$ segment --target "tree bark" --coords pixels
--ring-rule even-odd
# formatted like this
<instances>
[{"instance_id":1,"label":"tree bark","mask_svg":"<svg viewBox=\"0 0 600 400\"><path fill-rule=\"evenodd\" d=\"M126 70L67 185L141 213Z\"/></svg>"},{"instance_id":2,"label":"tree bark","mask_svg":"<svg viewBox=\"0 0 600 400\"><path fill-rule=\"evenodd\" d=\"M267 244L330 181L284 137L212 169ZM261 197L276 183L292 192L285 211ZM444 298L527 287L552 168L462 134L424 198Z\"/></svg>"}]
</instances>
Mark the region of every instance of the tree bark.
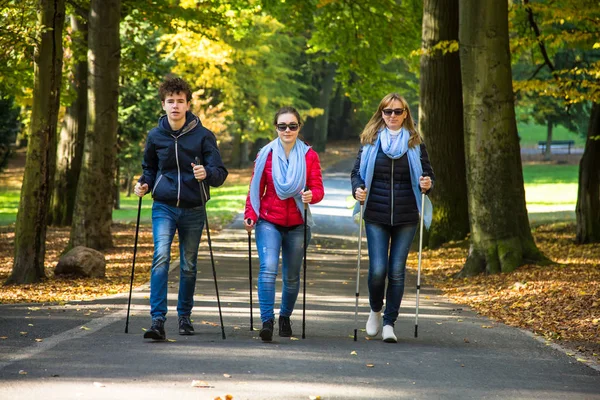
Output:
<instances>
[{"instance_id":1,"label":"tree bark","mask_svg":"<svg viewBox=\"0 0 600 400\"><path fill-rule=\"evenodd\" d=\"M580 162L579 175L578 198L576 208L577 227L576 232L576 242L579 244L600 242L600 103L593 103L587 137L584 153Z\"/></svg>"},{"instance_id":2,"label":"tree bark","mask_svg":"<svg viewBox=\"0 0 600 400\"><path fill-rule=\"evenodd\" d=\"M319 94L318 107L323 109L324 113L316 118L315 122L312 147L318 152L325 151L326 147L328 128L330 102L334 86L335 68L333 64L326 63L324 66L323 76L321 82L321 88Z\"/></svg>"},{"instance_id":3,"label":"tree bark","mask_svg":"<svg viewBox=\"0 0 600 400\"><path fill-rule=\"evenodd\" d=\"M121 4L120 0L91 0L89 20L88 83L88 109L87 124L81 175L78 183L77 194L70 240L70 247L81 245L99 250L112 247L111 231L115 170L115 156L117 148L119 73L120 51L119 25Z\"/></svg>"},{"instance_id":4,"label":"tree bark","mask_svg":"<svg viewBox=\"0 0 600 400\"><path fill-rule=\"evenodd\" d=\"M71 23L73 42L73 58L77 61L74 68L74 78L72 83L75 93L75 98L72 104L67 107L58 141L57 156L57 166L55 175L49 220L49 224L60 226L70 226L72 222L77 186L80 174L87 119L87 35L87 16L83 17L73 14L71 18Z\"/></svg>"},{"instance_id":5,"label":"tree bark","mask_svg":"<svg viewBox=\"0 0 600 400\"><path fill-rule=\"evenodd\" d=\"M62 72L62 36L65 14L64 0L41 0L38 4L38 25L41 29L34 55L34 84L30 134L28 144L27 155L15 232L15 256L12 272L6 283L30 283L42 280L46 277L44 269L46 231L49 203L52 187L56 158L56 136Z\"/></svg>"},{"instance_id":6,"label":"tree bark","mask_svg":"<svg viewBox=\"0 0 600 400\"><path fill-rule=\"evenodd\" d=\"M549 261L538 251L531 234L526 207L522 169L514 109L508 31L508 7L506 2L491 0L459 0L459 34L464 113L465 140L470 226L471 230L469 255L459 277L484 273L494 273L509 272L526 263L538 262L545 263Z\"/></svg>"},{"instance_id":7,"label":"tree bark","mask_svg":"<svg viewBox=\"0 0 600 400\"><path fill-rule=\"evenodd\" d=\"M423 22L420 85L419 129L425 138L428 151L436 176L435 187L431 195L434 206L434 218L428 237L428 246L434 248L450 240L460 240L465 238L469 231L469 225L465 157L462 94L460 61L458 52L444 54L439 50L434 52L431 48L441 41L458 41L458 0L424 0Z\"/></svg>"},{"instance_id":8,"label":"tree bark","mask_svg":"<svg viewBox=\"0 0 600 400\"><path fill-rule=\"evenodd\" d=\"M547 131L546 146L544 154L544 160L546 161L550 161L552 157L551 147L553 132L553 125L554 125L550 117L547 121Z\"/></svg>"}]
</instances>

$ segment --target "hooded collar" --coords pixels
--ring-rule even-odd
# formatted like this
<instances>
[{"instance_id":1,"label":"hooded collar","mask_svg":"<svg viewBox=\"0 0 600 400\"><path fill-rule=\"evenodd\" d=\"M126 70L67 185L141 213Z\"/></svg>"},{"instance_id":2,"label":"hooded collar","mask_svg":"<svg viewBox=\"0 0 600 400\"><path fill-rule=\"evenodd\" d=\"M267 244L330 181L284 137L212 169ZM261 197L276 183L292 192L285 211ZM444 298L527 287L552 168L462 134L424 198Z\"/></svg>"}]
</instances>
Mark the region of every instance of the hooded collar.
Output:
<instances>
[{"instance_id":1,"label":"hooded collar","mask_svg":"<svg viewBox=\"0 0 600 400\"><path fill-rule=\"evenodd\" d=\"M198 117L188 110L186 113L186 120L183 127L179 130L175 131L170 126L167 115L164 115L159 118L158 126L162 132L170 136L178 137L189 132L198 126L203 126L202 125Z\"/></svg>"}]
</instances>

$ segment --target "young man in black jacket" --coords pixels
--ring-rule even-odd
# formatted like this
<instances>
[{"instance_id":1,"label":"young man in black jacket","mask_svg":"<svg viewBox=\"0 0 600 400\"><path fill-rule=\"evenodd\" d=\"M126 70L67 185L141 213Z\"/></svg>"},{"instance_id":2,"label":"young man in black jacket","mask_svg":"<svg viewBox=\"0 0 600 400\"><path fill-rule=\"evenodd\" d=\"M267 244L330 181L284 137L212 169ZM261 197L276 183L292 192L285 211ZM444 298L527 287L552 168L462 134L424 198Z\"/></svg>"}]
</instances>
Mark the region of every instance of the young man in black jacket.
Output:
<instances>
[{"instance_id":1,"label":"young man in black jacket","mask_svg":"<svg viewBox=\"0 0 600 400\"><path fill-rule=\"evenodd\" d=\"M180 335L190 335L195 332L190 319L196 280L198 248L205 220L205 202L210 198L209 186L217 187L223 184L228 174L221 158L214 134L203 126L198 117L189 111L192 94L189 86L182 78L167 78L159 88L161 102L166 114L159 119L158 125L149 132L144 153L143 174L135 187L136 196L144 196L150 189L153 197L152 217L154 252L151 273L151 286L150 301L152 321L151 328L144 333L144 338L156 340L166 340L164 327L167 311L168 275L171 243L177 230L180 243L180 279L177 310ZM199 165L194 164L197 156L201 161Z\"/></svg>"}]
</instances>

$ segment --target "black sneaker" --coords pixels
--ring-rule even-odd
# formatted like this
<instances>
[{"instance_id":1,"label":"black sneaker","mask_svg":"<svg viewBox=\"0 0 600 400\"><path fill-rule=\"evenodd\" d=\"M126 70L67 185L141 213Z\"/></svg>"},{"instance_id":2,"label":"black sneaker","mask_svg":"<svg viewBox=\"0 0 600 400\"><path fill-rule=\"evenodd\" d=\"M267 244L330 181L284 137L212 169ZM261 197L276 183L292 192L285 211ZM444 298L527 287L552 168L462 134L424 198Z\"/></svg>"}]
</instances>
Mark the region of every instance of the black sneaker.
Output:
<instances>
[{"instance_id":1,"label":"black sneaker","mask_svg":"<svg viewBox=\"0 0 600 400\"><path fill-rule=\"evenodd\" d=\"M157 319L153 319L151 328L144 333L144 339L150 339L158 341L162 341L166 340L166 336L164 328L164 320Z\"/></svg>"},{"instance_id":2,"label":"black sneaker","mask_svg":"<svg viewBox=\"0 0 600 400\"><path fill-rule=\"evenodd\" d=\"M283 316L279 316L279 336L282 337L291 337L292 335L292 331L290 317Z\"/></svg>"},{"instance_id":3,"label":"black sneaker","mask_svg":"<svg viewBox=\"0 0 600 400\"><path fill-rule=\"evenodd\" d=\"M180 316L178 320L179 330L179 334L182 335L193 335L194 333L194 329L189 316Z\"/></svg>"},{"instance_id":4,"label":"black sneaker","mask_svg":"<svg viewBox=\"0 0 600 400\"><path fill-rule=\"evenodd\" d=\"M263 322L262 330L261 328L259 335L263 341L270 341L272 340L274 325L274 320L269 320L265 322Z\"/></svg>"}]
</instances>

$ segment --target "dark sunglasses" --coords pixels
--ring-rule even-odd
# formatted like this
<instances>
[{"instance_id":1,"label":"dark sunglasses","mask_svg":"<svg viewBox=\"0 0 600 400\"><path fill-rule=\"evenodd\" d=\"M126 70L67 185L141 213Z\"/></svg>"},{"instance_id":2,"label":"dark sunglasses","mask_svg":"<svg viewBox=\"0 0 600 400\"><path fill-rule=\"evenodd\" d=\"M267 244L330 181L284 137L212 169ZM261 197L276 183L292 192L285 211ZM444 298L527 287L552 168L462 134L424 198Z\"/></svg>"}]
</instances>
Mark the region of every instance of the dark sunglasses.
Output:
<instances>
[{"instance_id":1,"label":"dark sunglasses","mask_svg":"<svg viewBox=\"0 0 600 400\"><path fill-rule=\"evenodd\" d=\"M405 110L406 109L400 108L396 108L398 109L384 109L382 110L384 115L389 116L393 115L391 114L393 113L398 116L403 114Z\"/></svg>"},{"instance_id":2,"label":"dark sunglasses","mask_svg":"<svg viewBox=\"0 0 600 400\"><path fill-rule=\"evenodd\" d=\"M288 127L290 131L297 131L299 128L299 124L295 123L286 124L284 123L278 123L280 124L276 124L277 131L285 132Z\"/></svg>"}]
</instances>

